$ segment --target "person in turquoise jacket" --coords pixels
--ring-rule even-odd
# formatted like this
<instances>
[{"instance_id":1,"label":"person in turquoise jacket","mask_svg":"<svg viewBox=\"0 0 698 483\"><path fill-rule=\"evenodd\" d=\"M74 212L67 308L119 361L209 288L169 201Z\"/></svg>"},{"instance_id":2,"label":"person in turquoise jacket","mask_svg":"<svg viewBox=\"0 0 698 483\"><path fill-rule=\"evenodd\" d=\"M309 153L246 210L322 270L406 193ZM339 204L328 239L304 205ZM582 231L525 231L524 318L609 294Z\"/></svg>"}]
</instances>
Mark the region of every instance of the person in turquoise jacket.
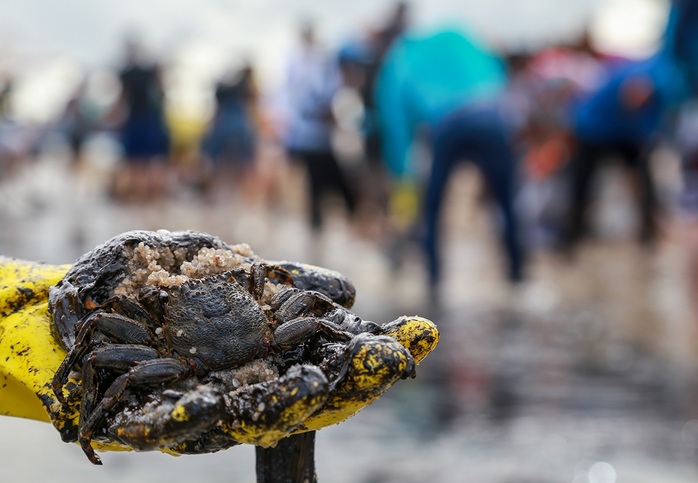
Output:
<instances>
[{"instance_id":1,"label":"person in turquoise jacket","mask_svg":"<svg viewBox=\"0 0 698 483\"><path fill-rule=\"evenodd\" d=\"M436 295L441 276L439 246L439 217L446 185L457 162L463 160L472 161L481 171L487 187L499 209L503 223L502 239L508 262L508 279L515 283L523 278L523 248L520 240L514 208L514 192L516 160L509 138L509 129L499 103L507 83L506 71L502 60L471 36L458 29L445 29L427 34L408 33L397 39L387 54L378 76L375 93L378 120L383 137L383 157L395 182L418 181L420 168L410 157L410 151L418 133L427 132L432 155L432 161L423 209L425 226L424 242L427 258L432 295Z\"/></svg>"}]
</instances>

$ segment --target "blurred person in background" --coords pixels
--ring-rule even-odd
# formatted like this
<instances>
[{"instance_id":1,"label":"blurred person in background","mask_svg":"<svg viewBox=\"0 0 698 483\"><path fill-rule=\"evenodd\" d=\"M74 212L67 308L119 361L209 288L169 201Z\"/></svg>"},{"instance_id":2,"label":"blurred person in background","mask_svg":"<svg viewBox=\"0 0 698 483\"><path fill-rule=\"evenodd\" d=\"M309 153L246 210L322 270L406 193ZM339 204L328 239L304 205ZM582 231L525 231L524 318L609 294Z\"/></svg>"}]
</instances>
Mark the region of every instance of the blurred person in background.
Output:
<instances>
[{"instance_id":1,"label":"blurred person in background","mask_svg":"<svg viewBox=\"0 0 698 483\"><path fill-rule=\"evenodd\" d=\"M212 195L221 194L232 189L254 189L252 177L256 152L257 134L257 103L258 95L252 65L246 64L241 69L233 70L215 86L215 110L208 129L202 141L202 151L210 163L208 179L209 189L213 191Z\"/></svg>"},{"instance_id":2,"label":"blurred person in background","mask_svg":"<svg viewBox=\"0 0 698 483\"><path fill-rule=\"evenodd\" d=\"M83 159L83 149L86 139L97 129L98 117L97 110L87 97L87 77L78 84L68 101L58 121L58 128L61 132L70 150L71 158L71 168L78 169L82 163Z\"/></svg>"},{"instance_id":3,"label":"blurred person in background","mask_svg":"<svg viewBox=\"0 0 698 483\"><path fill-rule=\"evenodd\" d=\"M410 8L408 2L400 1L394 4L383 24L370 31L360 46L360 53L361 59L357 59L357 64L363 66L364 78L359 90L365 111L363 125L365 149L365 174L361 179L362 194L361 198L371 205L370 208L384 214L388 205L388 182L381 150L381 130L377 115L374 94L377 76L386 55L395 40L399 38L409 26L410 20Z\"/></svg>"},{"instance_id":4,"label":"blurred person in background","mask_svg":"<svg viewBox=\"0 0 698 483\"><path fill-rule=\"evenodd\" d=\"M522 184L517 196L528 244L539 248L557 248L564 240L568 210L568 181L569 161L574 145L571 129L572 106L580 96L586 95L598 86L604 73L599 53L592 47L587 27L579 38L570 44L556 45L532 52L512 52L507 57L509 84L506 94L509 115L517 133L517 141L522 154Z\"/></svg>"},{"instance_id":5,"label":"blurred person in background","mask_svg":"<svg viewBox=\"0 0 698 483\"><path fill-rule=\"evenodd\" d=\"M0 87L0 119L4 119L8 116L10 108L10 102L11 96L13 89L13 80L11 75L5 74L4 79L3 77L2 87Z\"/></svg>"},{"instance_id":6,"label":"blurred person in background","mask_svg":"<svg viewBox=\"0 0 698 483\"><path fill-rule=\"evenodd\" d=\"M433 303L439 302L439 289L442 278L440 242L440 218L445 190L457 163L466 160L474 163L483 176L485 187L497 206L501 222L501 240L507 263L507 279L514 285L523 279L524 252L514 207L514 191L517 178L517 162L508 125L500 108L500 103L507 81L502 60L473 38L458 30L444 30L428 35L405 35L397 40L385 58L376 86L376 97L383 143L384 158L398 190L422 183L419 166L410 160L410 150L419 132L426 130L431 153L431 165L427 172L423 214L425 226L424 244L427 260L430 293Z\"/></svg>"},{"instance_id":7,"label":"blurred person in background","mask_svg":"<svg viewBox=\"0 0 698 483\"><path fill-rule=\"evenodd\" d=\"M696 58L686 61L690 55L679 46L686 45L686 39L698 35L684 25L691 16L690 10L695 8L692 1L675 0L672 5L671 16L658 52L646 58L632 60L596 54L603 72L595 77L600 80L590 89L583 90L570 109L570 132L574 141L574 149L571 161L570 214L566 238L566 249L571 252L588 231L591 194L598 171L610 160L619 159L630 171L633 176L639 219L638 239L644 246L653 246L657 239L660 216L660 206L650 161L656 147L673 129L671 120L677 108L687 96L686 78L688 71L685 66L695 64Z\"/></svg>"},{"instance_id":8,"label":"blurred person in background","mask_svg":"<svg viewBox=\"0 0 698 483\"><path fill-rule=\"evenodd\" d=\"M16 84L15 79L11 73L5 73L0 89L0 178L8 178L15 175L29 161L35 157L46 137L46 126L18 119L13 104Z\"/></svg>"},{"instance_id":9,"label":"blurred person in background","mask_svg":"<svg viewBox=\"0 0 698 483\"><path fill-rule=\"evenodd\" d=\"M146 61L142 47L136 39L128 38L125 47L126 62L119 72L121 94L110 117L117 118L120 126L120 139L123 151L124 165L116 175L113 186L113 194L119 199L141 201L153 201L163 196L166 185L167 165L170 145L170 135L165 119L165 97L159 64Z\"/></svg>"},{"instance_id":10,"label":"blurred person in background","mask_svg":"<svg viewBox=\"0 0 698 483\"><path fill-rule=\"evenodd\" d=\"M6 178L14 169L15 159L7 139L10 133L11 118L10 120L11 99L13 88L13 80L11 75L5 74L0 90L0 178Z\"/></svg>"},{"instance_id":11,"label":"blurred person in background","mask_svg":"<svg viewBox=\"0 0 698 483\"><path fill-rule=\"evenodd\" d=\"M573 109L572 133L575 145L571 163L571 201L569 225L566 242L566 249L571 251L587 232L587 221L593 184L599 168L613 157L619 158L634 173L640 223L639 238L644 245L651 245L656 240L657 230L658 203L655 184L650 167L650 156L658 141L662 104L657 88L655 75L659 67L657 59L653 58L645 61L625 63L618 67L613 68L607 79L599 87L579 101Z\"/></svg>"},{"instance_id":12,"label":"blurred person in background","mask_svg":"<svg viewBox=\"0 0 698 483\"><path fill-rule=\"evenodd\" d=\"M674 0L665 34L665 41L662 54L667 60L667 70L675 73L675 81L670 84L673 88L672 104L675 122L674 139L681 160L682 188L679 194L679 207L681 215L681 228L682 242L686 258L687 297L691 306L693 348L698 347L698 2L686 0Z\"/></svg>"},{"instance_id":13,"label":"blurred person in background","mask_svg":"<svg viewBox=\"0 0 698 483\"><path fill-rule=\"evenodd\" d=\"M311 228L316 235L323 227L323 202L327 194L336 194L340 196L350 214L354 214L355 196L333 150L332 137L335 122L333 116L332 101L341 84L341 75L336 60L323 51L317 43L313 26L306 22L301 29L300 36L301 46L291 57L286 70L286 81L284 87L285 131L282 136L285 148L290 158L297 161L303 165L307 174L309 201L309 220Z\"/></svg>"}]
</instances>

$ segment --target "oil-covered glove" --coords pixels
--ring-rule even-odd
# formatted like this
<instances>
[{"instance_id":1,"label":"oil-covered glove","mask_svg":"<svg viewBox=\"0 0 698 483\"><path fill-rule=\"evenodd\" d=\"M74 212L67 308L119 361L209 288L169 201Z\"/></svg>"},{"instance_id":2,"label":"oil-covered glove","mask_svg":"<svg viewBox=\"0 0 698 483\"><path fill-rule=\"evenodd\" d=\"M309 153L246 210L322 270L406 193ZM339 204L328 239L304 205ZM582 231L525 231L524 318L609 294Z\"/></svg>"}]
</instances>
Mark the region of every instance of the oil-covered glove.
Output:
<instances>
[{"instance_id":1,"label":"oil-covered glove","mask_svg":"<svg viewBox=\"0 0 698 483\"><path fill-rule=\"evenodd\" d=\"M139 370L115 371L119 376L102 377L112 366L102 366L85 381L86 353L56 392L56 373L66 361L66 343L55 324L48 306L48 291L64 278L70 267L50 265L0 258L0 386L0 413L52 422L66 442L79 440L91 461L100 463L93 450L153 449L175 454L212 452L241 443L270 446L290 434L317 429L343 421L374 401L397 380L412 375L415 367L438 343L438 332L432 322L419 317L404 317L384 326L359 323L346 339L318 336L285 354L287 367L281 371L260 366L256 359L243 366L247 372L210 371L205 375L169 383L139 385L135 382L118 383L114 380L138 378L155 366L162 375L163 361L130 363ZM302 294L313 293L329 280L320 268L288 263L284 270L296 275ZM85 415L87 385L95 396L87 402L103 409L98 424ZM351 313L337 305L335 310L328 306L319 310L336 322ZM105 355L102 349L115 339L100 333L90 354ZM87 332L84 314L76 325L76 332ZM81 430L89 421L89 438L80 438ZM327 304L325 297L321 296L313 304ZM105 388L98 385L104 379L109 379ZM242 277L245 284L255 277Z\"/></svg>"}]
</instances>

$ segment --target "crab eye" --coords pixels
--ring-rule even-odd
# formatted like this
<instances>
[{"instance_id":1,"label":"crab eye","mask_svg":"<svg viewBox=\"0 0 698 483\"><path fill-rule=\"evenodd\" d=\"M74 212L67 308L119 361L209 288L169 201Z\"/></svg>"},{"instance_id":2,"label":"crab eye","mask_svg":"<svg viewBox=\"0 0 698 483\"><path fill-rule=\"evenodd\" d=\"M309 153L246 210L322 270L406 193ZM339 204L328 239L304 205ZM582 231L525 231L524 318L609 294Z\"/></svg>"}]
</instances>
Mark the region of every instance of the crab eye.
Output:
<instances>
[{"instance_id":1,"label":"crab eye","mask_svg":"<svg viewBox=\"0 0 698 483\"><path fill-rule=\"evenodd\" d=\"M158 297L161 304L163 304L167 303L169 299L169 295L167 291L163 290L160 290L158 294Z\"/></svg>"}]
</instances>

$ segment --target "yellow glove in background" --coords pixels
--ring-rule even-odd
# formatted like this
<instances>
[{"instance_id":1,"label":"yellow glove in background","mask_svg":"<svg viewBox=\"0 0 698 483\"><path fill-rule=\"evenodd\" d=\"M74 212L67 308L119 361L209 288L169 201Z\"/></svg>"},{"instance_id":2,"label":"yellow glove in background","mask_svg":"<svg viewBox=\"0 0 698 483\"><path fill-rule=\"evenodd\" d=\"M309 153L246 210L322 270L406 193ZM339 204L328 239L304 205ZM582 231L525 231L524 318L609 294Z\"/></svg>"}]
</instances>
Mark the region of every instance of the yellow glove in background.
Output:
<instances>
[{"instance_id":1,"label":"yellow glove in background","mask_svg":"<svg viewBox=\"0 0 698 483\"><path fill-rule=\"evenodd\" d=\"M398 227L403 229L411 227L416 221L419 215L420 205L420 196L418 183L410 179L403 179L395 182L390 194L389 203L389 213L392 220Z\"/></svg>"}]
</instances>

